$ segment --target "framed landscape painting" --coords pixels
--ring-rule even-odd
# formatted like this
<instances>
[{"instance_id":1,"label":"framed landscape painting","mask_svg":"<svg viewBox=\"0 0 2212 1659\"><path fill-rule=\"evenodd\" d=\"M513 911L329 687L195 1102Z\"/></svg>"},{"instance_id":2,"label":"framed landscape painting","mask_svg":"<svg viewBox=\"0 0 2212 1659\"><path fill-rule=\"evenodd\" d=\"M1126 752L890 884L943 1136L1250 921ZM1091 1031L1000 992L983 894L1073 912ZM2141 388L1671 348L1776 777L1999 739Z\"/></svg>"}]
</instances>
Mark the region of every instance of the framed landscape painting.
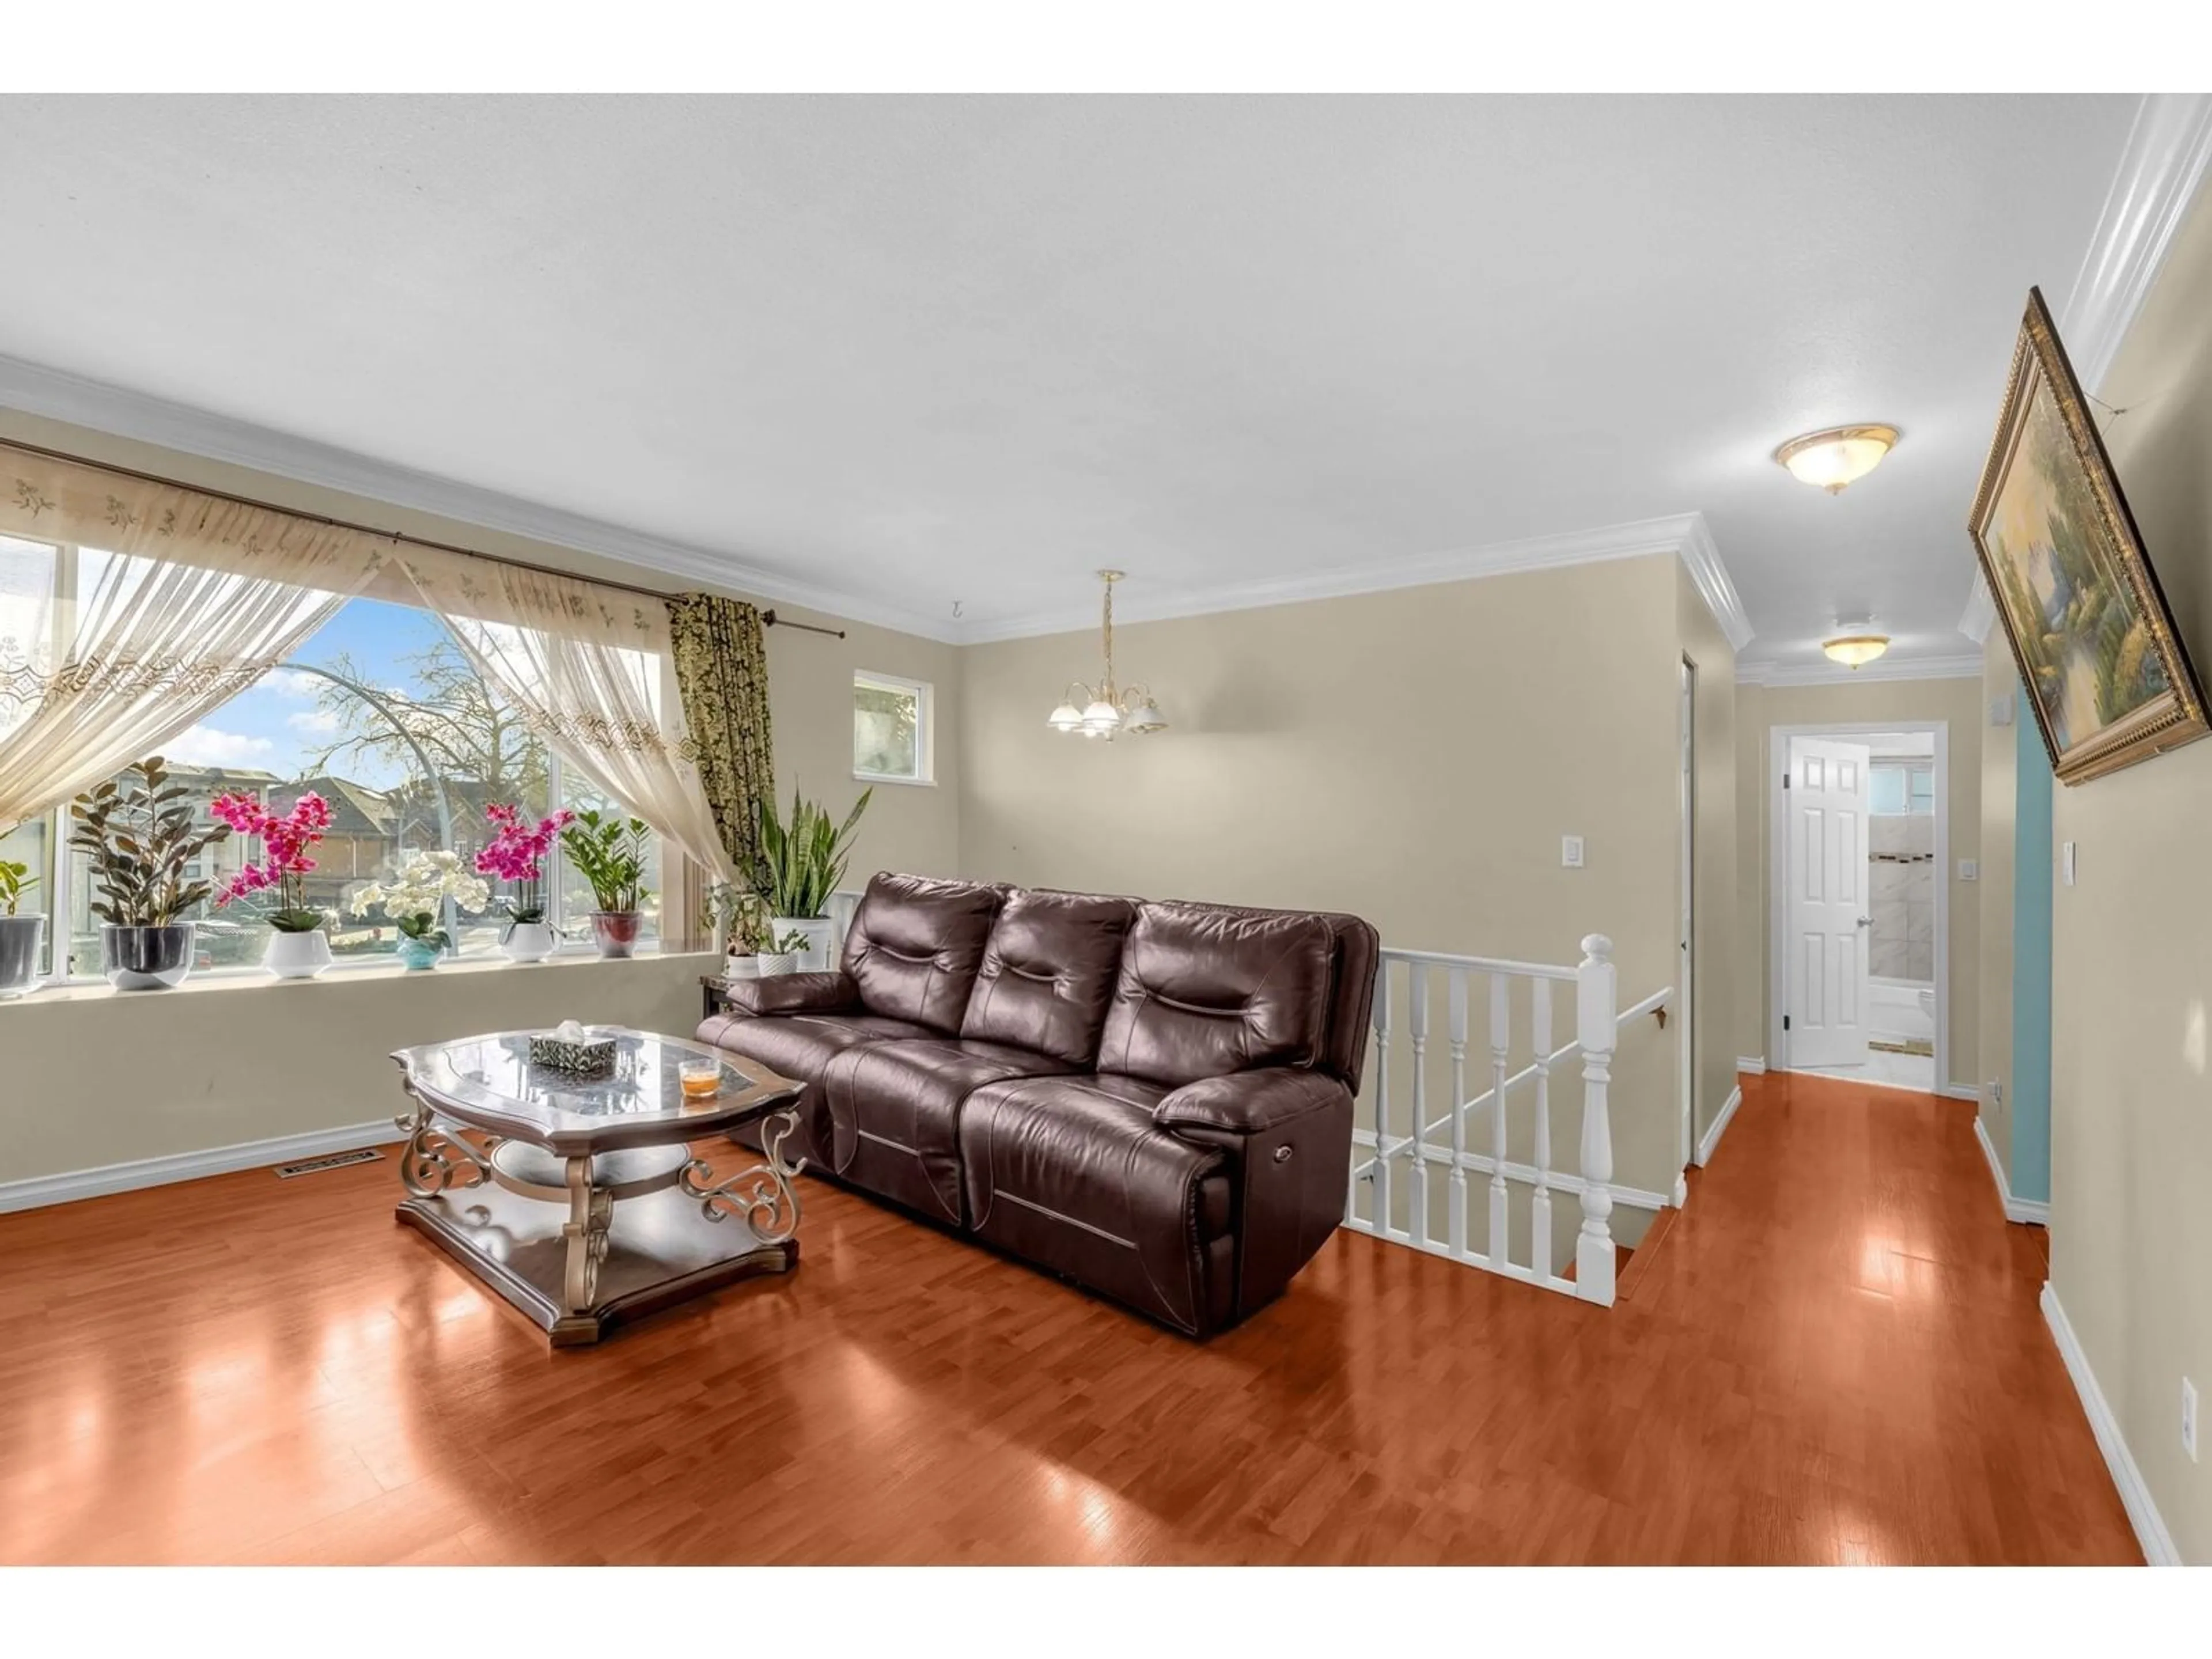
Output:
<instances>
[{"instance_id":1,"label":"framed landscape painting","mask_svg":"<svg viewBox=\"0 0 2212 1659\"><path fill-rule=\"evenodd\" d=\"M2059 781L2072 785L2144 759L2208 733L2204 697L2039 291L2031 289L1997 431L1974 505L1970 527L1984 572Z\"/></svg>"}]
</instances>

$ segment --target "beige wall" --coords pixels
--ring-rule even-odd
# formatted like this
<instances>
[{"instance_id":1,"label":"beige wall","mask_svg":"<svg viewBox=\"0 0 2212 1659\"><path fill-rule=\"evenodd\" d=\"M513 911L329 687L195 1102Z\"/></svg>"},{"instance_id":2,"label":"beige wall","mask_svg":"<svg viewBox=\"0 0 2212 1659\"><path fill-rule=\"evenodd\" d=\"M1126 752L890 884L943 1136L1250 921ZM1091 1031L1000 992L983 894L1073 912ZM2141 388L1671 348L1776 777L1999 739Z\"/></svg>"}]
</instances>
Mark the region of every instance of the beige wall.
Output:
<instances>
[{"instance_id":1,"label":"beige wall","mask_svg":"<svg viewBox=\"0 0 2212 1659\"><path fill-rule=\"evenodd\" d=\"M2014 730L1985 726L1982 760L1982 859L1978 1050L1979 1117L2001 1163L2010 1170L2013 1089L2013 963L2017 760ZM2033 720L2031 712L2019 706L2019 678L2002 629L1993 628L1985 645L1982 687L1984 713L1994 698L2012 697L2015 720ZM1993 1097L1988 1085L1999 1085L2000 1095Z\"/></svg>"},{"instance_id":2,"label":"beige wall","mask_svg":"<svg viewBox=\"0 0 2212 1659\"><path fill-rule=\"evenodd\" d=\"M963 664L962 860L969 874L1030 884L1355 912L1370 918L1392 945L1571 963L1582 933L1603 931L1616 940L1624 1005L1674 982L1678 872L1676 560L1667 556L1118 628L1117 668L1153 686L1175 730L1168 738L1097 744L1049 731L1043 716L1070 676L1096 674L1097 635L1080 633L969 647ZM1615 1090L1619 1181L1666 1192L1675 1176L1674 1035L1650 1025L1625 1039ZM1585 836L1586 868L1561 868L1560 836Z\"/></svg>"},{"instance_id":3,"label":"beige wall","mask_svg":"<svg viewBox=\"0 0 2212 1659\"><path fill-rule=\"evenodd\" d=\"M2212 1564L2212 1079L2208 1079L2207 1030L2212 1007L2212 865L2205 825L2212 820L2212 742L2201 742L2102 779L2055 790L2054 837L2077 844L2077 884L2055 892L2051 1239L2052 1284L2183 1559ZM2212 193L2202 195L2098 395L2128 413L2100 419L2124 489L2200 675L2212 664ZM2200 1462L2190 1462L2179 1444L2179 1396L2185 1375L2200 1389Z\"/></svg>"},{"instance_id":4,"label":"beige wall","mask_svg":"<svg viewBox=\"0 0 2212 1659\"><path fill-rule=\"evenodd\" d=\"M1953 1086L1971 1089L1978 1074L1981 896L1978 884L1958 878L1958 860L1978 858L1981 811L1983 707L1981 679L1974 678L1846 682L1791 687L1741 686L1737 699L1739 836L1739 971L1755 981L1739 999L1739 1054L1770 1060L1771 848L1769 811L1771 779L1779 775L1780 757L1771 754L1771 727L1940 720L1948 722L1949 869L1943 873L1948 884L1950 1064Z\"/></svg>"},{"instance_id":5,"label":"beige wall","mask_svg":"<svg viewBox=\"0 0 2212 1659\"><path fill-rule=\"evenodd\" d=\"M688 1034L701 1017L700 975L714 965L709 955L667 955L611 963L584 957L526 967L489 962L463 963L422 973L335 971L319 981L291 981L199 979L171 992L115 994L102 987L50 993L0 1006L0 1054L5 1054L6 1105L36 1109L9 1110L0 1143L0 1183L377 1122L405 1109L392 1049L479 1033L555 1024L567 1018Z\"/></svg>"},{"instance_id":6,"label":"beige wall","mask_svg":"<svg viewBox=\"0 0 2212 1659\"><path fill-rule=\"evenodd\" d=\"M1739 838L1737 778L1737 692L1733 649L1683 567L1677 565L1677 617L1681 653L1696 668L1695 740L1697 813L1694 927L1692 1144L1701 1139L1718 1117L1736 1083L1735 1040L1747 977L1739 963L1737 927Z\"/></svg>"},{"instance_id":7,"label":"beige wall","mask_svg":"<svg viewBox=\"0 0 2212 1659\"><path fill-rule=\"evenodd\" d=\"M862 666L933 684L941 732L957 729L959 691L958 650L951 645L779 605L779 615L848 629L846 641L780 628L767 634L777 781L786 803L794 783L842 817L860 788L851 778L851 674ZM713 586L635 568L614 560L27 415L0 408L0 439L25 442L312 514L355 521L586 576L672 592ZM853 865L856 875L880 866L950 874L957 865L959 756L956 744L937 745L938 787L888 786L878 790L859 837Z\"/></svg>"}]
</instances>

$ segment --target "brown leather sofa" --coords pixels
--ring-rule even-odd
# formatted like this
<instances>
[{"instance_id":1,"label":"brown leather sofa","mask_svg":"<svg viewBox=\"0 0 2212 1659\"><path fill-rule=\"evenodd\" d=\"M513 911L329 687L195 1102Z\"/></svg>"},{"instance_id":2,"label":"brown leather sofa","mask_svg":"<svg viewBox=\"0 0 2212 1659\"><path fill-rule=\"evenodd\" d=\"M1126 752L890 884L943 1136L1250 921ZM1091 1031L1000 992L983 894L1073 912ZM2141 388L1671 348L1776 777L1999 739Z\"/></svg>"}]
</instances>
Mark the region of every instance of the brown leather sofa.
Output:
<instances>
[{"instance_id":1,"label":"brown leather sofa","mask_svg":"<svg viewBox=\"0 0 2212 1659\"><path fill-rule=\"evenodd\" d=\"M1181 1331L1201 1336L1234 1323L1279 1295L1339 1223L1345 1200L1353 1117L1379 946L1376 931L1359 918L1113 897L884 874L873 878L849 927L840 969L732 982L728 1011L705 1020L699 1037L805 1084L795 1146L817 1169L1109 1296Z\"/></svg>"}]
</instances>

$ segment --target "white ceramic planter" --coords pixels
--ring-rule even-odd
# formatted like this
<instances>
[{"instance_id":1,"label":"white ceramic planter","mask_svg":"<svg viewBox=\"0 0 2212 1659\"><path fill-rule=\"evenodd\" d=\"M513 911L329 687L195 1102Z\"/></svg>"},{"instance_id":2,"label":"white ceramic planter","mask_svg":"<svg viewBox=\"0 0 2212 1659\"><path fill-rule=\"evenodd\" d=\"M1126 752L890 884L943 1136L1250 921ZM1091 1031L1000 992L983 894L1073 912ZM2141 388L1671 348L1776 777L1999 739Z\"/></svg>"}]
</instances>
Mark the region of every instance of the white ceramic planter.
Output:
<instances>
[{"instance_id":1,"label":"white ceramic planter","mask_svg":"<svg viewBox=\"0 0 2212 1659\"><path fill-rule=\"evenodd\" d=\"M501 944L501 951L512 962L533 963L543 961L553 953L557 945L557 938L550 924L543 922L523 922L514 924Z\"/></svg>"},{"instance_id":2,"label":"white ceramic planter","mask_svg":"<svg viewBox=\"0 0 2212 1659\"><path fill-rule=\"evenodd\" d=\"M725 978L731 980L744 980L757 978L759 971L757 958L753 954L726 955Z\"/></svg>"},{"instance_id":3,"label":"white ceramic planter","mask_svg":"<svg viewBox=\"0 0 2212 1659\"><path fill-rule=\"evenodd\" d=\"M756 953L753 960L756 965L757 977L763 978L792 973L799 969L800 958L793 953Z\"/></svg>"},{"instance_id":4,"label":"white ceramic planter","mask_svg":"<svg viewBox=\"0 0 2212 1659\"><path fill-rule=\"evenodd\" d=\"M798 957L798 967L800 971L823 971L832 967L830 954L835 923L828 917L802 919L778 917L771 920L770 927L775 938L780 940L793 931L805 936L808 943Z\"/></svg>"},{"instance_id":5,"label":"white ceramic planter","mask_svg":"<svg viewBox=\"0 0 2212 1659\"><path fill-rule=\"evenodd\" d=\"M321 927L304 933L272 932L262 965L271 975L283 980L310 979L319 975L331 966L332 959L328 936Z\"/></svg>"}]
</instances>

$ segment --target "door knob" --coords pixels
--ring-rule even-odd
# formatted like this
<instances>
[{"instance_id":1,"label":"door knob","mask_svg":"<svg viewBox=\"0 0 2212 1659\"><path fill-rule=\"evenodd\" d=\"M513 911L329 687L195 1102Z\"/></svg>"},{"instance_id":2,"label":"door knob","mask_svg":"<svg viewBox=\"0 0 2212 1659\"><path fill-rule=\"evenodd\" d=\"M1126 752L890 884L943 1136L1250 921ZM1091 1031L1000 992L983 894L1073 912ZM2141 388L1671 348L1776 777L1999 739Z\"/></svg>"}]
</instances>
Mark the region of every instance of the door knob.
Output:
<instances>
[{"instance_id":1,"label":"door knob","mask_svg":"<svg viewBox=\"0 0 2212 1659\"><path fill-rule=\"evenodd\" d=\"M1869 916L1863 916L1857 919L1857 926L1863 927L1870 927L1873 924L1873 919Z\"/></svg>"}]
</instances>

